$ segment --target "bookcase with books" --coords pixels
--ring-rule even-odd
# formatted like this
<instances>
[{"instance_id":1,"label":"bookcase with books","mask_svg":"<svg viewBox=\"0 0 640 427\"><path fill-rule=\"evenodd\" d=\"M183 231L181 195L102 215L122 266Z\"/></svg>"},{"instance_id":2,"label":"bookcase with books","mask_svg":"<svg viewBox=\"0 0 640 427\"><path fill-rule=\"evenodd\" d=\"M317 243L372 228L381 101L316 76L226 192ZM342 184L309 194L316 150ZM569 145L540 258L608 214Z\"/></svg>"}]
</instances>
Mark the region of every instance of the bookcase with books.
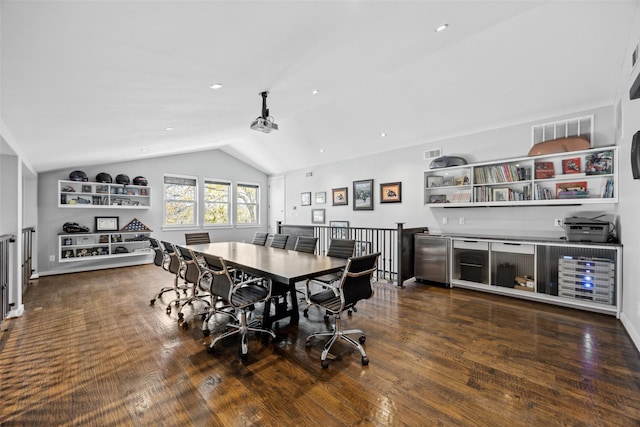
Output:
<instances>
[{"instance_id":1,"label":"bookcase with books","mask_svg":"<svg viewBox=\"0 0 640 427\"><path fill-rule=\"evenodd\" d=\"M584 150L500 160L426 171L424 175L425 195L425 204L434 207L500 206L505 205L551 205L601 203L618 203L615 187L617 176L617 147L609 146Z\"/></svg>"}]
</instances>

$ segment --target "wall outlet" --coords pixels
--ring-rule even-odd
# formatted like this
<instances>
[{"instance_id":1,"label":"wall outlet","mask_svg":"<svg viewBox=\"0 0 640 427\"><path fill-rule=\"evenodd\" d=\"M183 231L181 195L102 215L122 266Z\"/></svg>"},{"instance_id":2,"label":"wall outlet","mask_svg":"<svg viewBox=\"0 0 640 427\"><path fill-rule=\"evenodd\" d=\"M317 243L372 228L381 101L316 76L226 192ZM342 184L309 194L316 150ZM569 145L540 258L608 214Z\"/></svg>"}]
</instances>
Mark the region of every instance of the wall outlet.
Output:
<instances>
[{"instance_id":1,"label":"wall outlet","mask_svg":"<svg viewBox=\"0 0 640 427\"><path fill-rule=\"evenodd\" d=\"M554 221L554 226L557 227L563 227L563 219L559 218L555 218Z\"/></svg>"},{"instance_id":2,"label":"wall outlet","mask_svg":"<svg viewBox=\"0 0 640 427\"><path fill-rule=\"evenodd\" d=\"M55 255L50 255L49 260L51 262L55 262Z\"/></svg>"},{"instance_id":3,"label":"wall outlet","mask_svg":"<svg viewBox=\"0 0 640 427\"><path fill-rule=\"evenodd\" d=\"M447 225L448 223L448 219L447 217L443 217L442 219L442 223L443 225Z\"/></svg>"},{"instance_id":4,"label":"wall outlet","mask_svg":"<svg viewBox=\"0 0 640 427\"><path fill-rule=\"evenodd\" d=\"M459 217L459 225L464 225L465 223L465 218L461 217L460 219Z\"/></svg>"}]
</instances>

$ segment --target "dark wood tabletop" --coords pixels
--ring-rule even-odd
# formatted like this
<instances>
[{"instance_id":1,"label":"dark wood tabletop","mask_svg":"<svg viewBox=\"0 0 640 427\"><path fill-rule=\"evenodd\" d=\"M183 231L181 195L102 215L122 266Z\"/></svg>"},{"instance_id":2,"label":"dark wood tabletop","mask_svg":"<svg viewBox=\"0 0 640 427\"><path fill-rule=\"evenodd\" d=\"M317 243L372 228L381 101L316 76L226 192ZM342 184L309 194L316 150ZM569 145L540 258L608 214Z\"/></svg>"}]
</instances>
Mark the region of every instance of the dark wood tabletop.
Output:
<instances>
[{"instance_id":1,"label":"dark wood tabletop","mask_svg":"<svg viewBox=\"0 0 640 427\"><path fill-rule=\"evenodd\" d=\"M258 275L269 276L272 280L291 285L308 278L342 270L346 265L347 259L329 257L282 249L273 248L246 243L236 242L218 242L206 244L187 245L186 247L205 256L221 257L229 264L239 269Z\"/></svg>"}]
</instances>

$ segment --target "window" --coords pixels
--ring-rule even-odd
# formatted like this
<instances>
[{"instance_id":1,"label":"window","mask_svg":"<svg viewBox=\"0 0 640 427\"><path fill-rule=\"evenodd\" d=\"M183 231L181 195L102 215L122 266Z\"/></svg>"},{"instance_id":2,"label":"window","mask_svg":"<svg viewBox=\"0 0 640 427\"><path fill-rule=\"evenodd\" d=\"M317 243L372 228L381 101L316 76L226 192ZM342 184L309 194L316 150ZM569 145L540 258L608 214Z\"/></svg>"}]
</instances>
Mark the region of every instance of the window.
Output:
<instances>
[{"instance_id":1,"label":"window","mask_svg":"<svg viewBox=\"0 0 640 427\"><path fill-rule=\"evenodd\" d=\"M237 220L237 224L241 225L258 224L259 212L259 186L254 184L237 184L236 198Z\"/></svg>"},{"instance_id":2,"label":"window","mask_svg":"<svg viewBox=\"0 0 640 427\"><path fill-rule=\"evenodd\" d=\"M167 226L190 225L196 225L197 211L197 180L195 177L181 176L174 176L164 175L164 224Z\"/></svg>"},{"instance_id":3,"label":"window","mask_svg":"<svg viewBox=\"0 0 640 427\"><path fill-rule=\"evenodd\" d=\"M205 179L204 188L204 225L231 225L231 186L230 182L211 180Z\"/></svg>"}]
</instances>

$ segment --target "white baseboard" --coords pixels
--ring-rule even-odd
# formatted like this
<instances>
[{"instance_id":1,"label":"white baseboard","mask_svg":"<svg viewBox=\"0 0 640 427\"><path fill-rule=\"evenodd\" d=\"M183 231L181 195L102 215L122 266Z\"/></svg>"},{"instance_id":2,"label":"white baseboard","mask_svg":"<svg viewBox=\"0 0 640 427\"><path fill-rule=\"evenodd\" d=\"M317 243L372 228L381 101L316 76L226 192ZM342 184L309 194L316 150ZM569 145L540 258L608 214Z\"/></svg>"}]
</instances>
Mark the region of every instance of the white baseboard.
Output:
<instances>
[{"instance_id":1,"label":"white baseboard","mask_svg":"<svg viewBox=\"0 0 640 427\"><path fill-rule=\"evenodd\" d=\"M623 312L620 317L620 320L634 343L639 352L640 350L640 335L633 325L624 314Z\"/></svg>"},{"instance_id":2,"label":"white baseboard","mask_svg":"<svg viewBox=\"0 0 640 427\"><path fill-rule=\"evenodd\" d=\"M6 316L7 319L11 318L20 317L24 312L24 304L23 306L22 304L17 307L9 311Z\"/></svg>"},{"instance_id":3,"label":"white baseboard","mask_svg":"<svg viewBox=\"0 0 640 427\"><path fill-rule=\"evenodd\" d=\"M45 276L62 274L82 272L99 270L131 266L149 264L153 262L152 258L145 260L141 260L126 262L117 263L100 266L98 265L84 266L80 265L76 268L67 269L61 270L56 270L40 271L38 276Z\"/></svg>"}]
</instances>

